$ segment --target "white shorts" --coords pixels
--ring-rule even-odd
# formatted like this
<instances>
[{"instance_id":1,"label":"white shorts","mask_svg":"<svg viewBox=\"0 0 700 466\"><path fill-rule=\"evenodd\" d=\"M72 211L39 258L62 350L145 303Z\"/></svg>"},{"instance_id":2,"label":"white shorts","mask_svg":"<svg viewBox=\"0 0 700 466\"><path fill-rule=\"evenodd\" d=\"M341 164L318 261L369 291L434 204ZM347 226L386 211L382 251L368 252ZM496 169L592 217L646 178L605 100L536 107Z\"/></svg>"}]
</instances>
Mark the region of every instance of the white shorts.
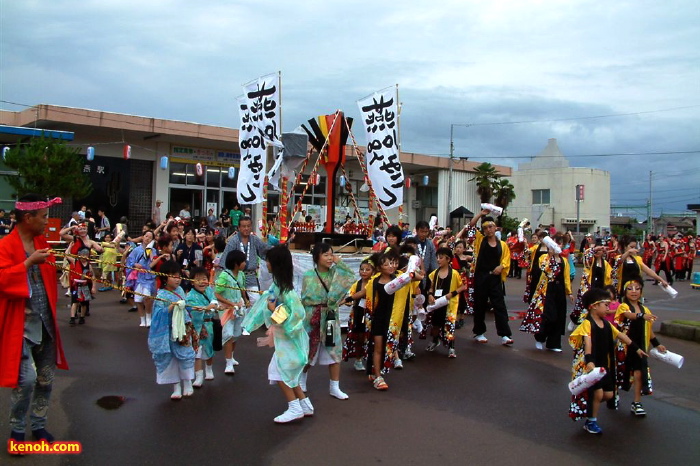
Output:
<instances>
[{"instance_id":1,"label":"white shorts","mask_svg":"<svg viewBox=\"0 0 700 466\"><path fill-rule=\"evenodd\" d=\"M138 284L133 292L135 292L134 297L134 302L138 303L142 303L146 299L148 299L143 296L138 295L140 294L146 295L149 297L153 297L153 291L154 285L146 284Z\"/></svg>"},{"instance_id":2,"label":"white shorts","mask_svg":"<svg viewBox=\"0 0 700 466\"><path fill-rule=\"evenodd\" d=\"M274 354L268 366L268 377L270 384L275 384L279 381L283 381L278 369L276 356Z\"/></svg>"},{"instance_id":3,"label":"white shorts","mask_svg":"<svg viewBox=\"0 0 700 466\"><path fill-rule=\"evenodd\" d=\"M319 344L318 350L316 352L313 359L309 364L312 366L319 365L323 366L335 364L336 362L331 356L327 349L323 344Z\"/></svg>"}]
</instances>

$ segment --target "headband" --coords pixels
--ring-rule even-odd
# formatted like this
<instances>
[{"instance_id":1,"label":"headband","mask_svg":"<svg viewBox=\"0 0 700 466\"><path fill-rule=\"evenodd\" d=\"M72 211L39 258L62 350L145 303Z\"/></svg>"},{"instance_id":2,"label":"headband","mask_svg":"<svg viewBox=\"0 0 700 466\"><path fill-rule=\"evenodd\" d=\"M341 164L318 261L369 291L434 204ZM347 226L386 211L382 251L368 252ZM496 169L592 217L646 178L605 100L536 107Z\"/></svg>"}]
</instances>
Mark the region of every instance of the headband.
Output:
<instances>
[{"instance_id":1,"label":"headband","mask_svg":"<svg viewBox=\"0 0 700 466\"><path fill-rule=\"evenodd\" d=\"M494 221L484 221L486 222L482 222L482 228L486 227L487 226L496 225Z\"/></svg>"},{"instance_id":2,"label":"headband","mask_svg":"<svg viewBox=\"0 0 700 466\"><path fill-rule=\"evenodd\" d=\"M61 204L63 199L57 197L50 200L45 201L27 202L17 201L15 204L15 208L19 210L26 211L30 211L37 210L51 207L52 205Z\"/></svg>"},{"instance_id":3,"label":"headband","mask_svg":"<svg viewBox=\"0 0 700 466\"><path fill-rule=\"evenodd\" d=\"M609 303L612 301L608 299L604 299L606 300L600 300L593 303L589 306L589 309L592 308L597 305L603 303Z\"/></svg>"},{"instance_id":4,"label":"headband","mask_svg":"<svg viewBox=\"0 0 700 466\"><path fill-rule=\"evenodd\" d=\"M623 290L626 290L629 285L633 283L638 283L639 285L639 282L640 281L632 279L634 280L628 280L623 286ZM641 288L641 283L640 286Z\"/></svg>"}]
</instances>

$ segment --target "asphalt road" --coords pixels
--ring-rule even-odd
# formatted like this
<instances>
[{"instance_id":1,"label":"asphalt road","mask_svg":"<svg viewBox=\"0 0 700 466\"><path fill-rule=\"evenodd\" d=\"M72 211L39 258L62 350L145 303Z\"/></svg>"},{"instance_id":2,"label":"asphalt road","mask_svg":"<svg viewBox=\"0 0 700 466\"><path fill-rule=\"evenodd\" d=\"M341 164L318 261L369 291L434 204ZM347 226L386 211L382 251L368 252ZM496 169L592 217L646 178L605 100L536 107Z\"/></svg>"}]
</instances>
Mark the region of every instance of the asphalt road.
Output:
<instances>
[{"instance_id":1,"label":"asphalt road","mask_svg":"<svg viewBox=\"0 0 700 466\"><path fill-rule=\"evenodd\" d=\"M659 337L670 350L685 355L685 364L681 370L655 360L651 362L655 394L642 400L649 415L636 419L628 412L632 395L623 391L620 411L600 410L599 423L605 432L600 436L588 434L568 417L571 350L558 354L535 350L532 336L517 331L518 320L511 322L516 344L510 349L497 344L493 322L488 322L490 344L478 345L471 338L471 321L457 333L457 359L448 359L444 347L431 354L424 351L426 341L416 340L417 358L386 377L390 388L385 392L376 392L363 374L353 371L351 364L342 364L341 386L351 397L345 402L328 396L328 376L326 368L313 368L309 378L309 393L317 414L292 425L275 425L271 420L287 408L278 388L268 385L265 375L272 349L255 347L255 335L242 339L235 354L240 363L235 376L223 376L223 354L215 356L215 380L209 381L189 399L173 402L169 400L170 387L155 384L155 372L146 343L147 330L138 326L138 318L117 302L117 292L100 293L85 326L68 327L67 298L60 298L60 324L70 370L58 372L50 412L49 429L58 439L82 441L83 454L13 458L0 454L1 464L74 464L87 465L231 463L236 465L455 464L654 464L696 464L700 455L700 401L697 396L700 383L700 344L663 337ZM672 301L657 287L647 286L648 306L663 319L678 318L700 320L700 291L692 291L686 282L679 283L680 297ZM525 309L520 297L524 281L508 281L508 306L514 314ZM0 432L9 432L7 417L9 390L4 388L0 397ZM127 397L119 409L107 410L97 405L98 398L113 395Z\"/></svg>"}]
</instances>

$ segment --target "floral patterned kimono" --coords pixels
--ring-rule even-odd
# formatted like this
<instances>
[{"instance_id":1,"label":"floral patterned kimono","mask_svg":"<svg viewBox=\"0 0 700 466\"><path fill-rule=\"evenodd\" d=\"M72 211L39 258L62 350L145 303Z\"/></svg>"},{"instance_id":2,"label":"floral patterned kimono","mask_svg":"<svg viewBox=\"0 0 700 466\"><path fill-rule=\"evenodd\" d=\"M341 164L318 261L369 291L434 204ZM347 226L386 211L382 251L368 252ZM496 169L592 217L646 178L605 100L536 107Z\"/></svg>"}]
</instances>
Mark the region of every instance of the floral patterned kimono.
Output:
<instances>
[{"instance_id":1,"label":"floral patterned kimono","mask_svg":"<svg viewBox=\"0 0 700 466\"><path fill-rule=\"evenodd\" d=\"M550 283L557 279L563 280L565 295L571 294L571 287L569 271L569 263L567 259L560 256L562 262L556 262L555 257L548 254L540 256L539 268L541 272L539 281L532 296L528 310L520 326L520 331L536 334L540 332L545 312L548 288ZM562 335L564 328L564 322L560 322ZM564 319L566 314L564 308Z\"/></svg>"},{"instance_id":2,"label":"floral patterned kimono","mask_svg":"<svg viewBox=\"0 0 700 466\"><path fill-rule=\"evenodd\" d=\"M644 351L648 353L651 341L652 328L653 322L644 320L643 322L633 321L624 317L625 312L637 313L626 303L621 303L617 310L615 317L615 321L621 331L625 334ZM632 384L634 368L632 368L628 358L640 359L637 354L628 353L627 346L618 340L616 348L617 363L616 368L616 381L617 387L626 391L630 390ZM652 380L646 357L640 361L642 367L646 367L646 370L640 368L642 375L642 395L650 395L652 392ZM645 314L651 313L647 308L640 303L638 308Z\"/></svg>"},{"instance_id":3,"label":"floral patterned kimono","mask_svg":"<svg viewBox=\"0 0 700 466\"><path fill-rule=\"evenodd\" d=\"M593 324L590 319L586 319L570 335L569 342L574 351L574 357L572 367L572 380L573 380L586 372L586 365L584 357L584 336L590 336L592 339L592 346L596 345L595 337L593 336L592 327ZM588 416L588 389L581 394L576 396L572 395L569 412L569 417L575 421L584 418ZM611 345L614 345L619 331L607 321L603 320L605 328L610 330L610 335L612 339ZM610 372L615 370L616 363L615 351L612 351L608 358L608 363L605 369ZM613 399L617 399L617 394L616 392Z\"/></svg>"},{"instance_id":4,"label":"floral patterned kimono","mask_svg":"<svg viewBox=\"0 0 700 466\"><path fill-rule=\"evenodd\" d=\"M342 352L342 360L347 361L351 358L361 358L366 352L367 343L371 337L367 330L367 325L365 324L369 319L365 303L367 299L362 299L353 301L353 309L349 317L346 340L344 340ZM353 284L347 294L351 295L361 290L362 280L360 279ZM359 323L355 321L355 311L362 313L363 321ZM363 336L364 345L359 348L359 341Z\"/></svg>"},{"instance_id":5,"label":"floral patterned kimono","mask_svg":"<svg viewBox=\"0 0 700 466\"><path fill-rule=\"evenodd\" d=\"M304 309L298 295L294 290L281 294L277 285L273 284L271 288L263 293L260 298L252 307L243 320L242 326L249 332L256 330L264 324L268 327L273 339L275 351L274 356L277 362L277 369L285 384L291 388L297 387L299 383L299 378L308 361L308 335L304 328ZM268 299L272 296L276 297L278 305L283 305L289 315L280 325L271 320L272 313L268 308Z\"/></svg>"},{"instance_id":6,"label":"floral patterned kimono","mask_svg":"<svg viewBox=\"0 0 700 466\"><path fill-rule=\"evenodd\" d=\"M393 304L390 315L385 347L384 354L384 358L381 373L387 374L393 366L393 364L399 345L399 338L402 326L406 313L412 309L413 305L412 296L415 296L420 284L418 281L413 281L395 292L393 296ZM381 274L378 273L371 277L366 287L366 295L367 315L372 317L378 302L378 297L375 292L375 286L380 287L385 286L377 282ZM368 362L372 360L374 349L373 339L369 338L366 355ZM366 319L367 334L371 335L372 319ZM368 365L368 373L371 367Z\"/></svg>"},{"instance_id":7,"label":"floral patterned kimono","mask_svg":"<svg viewBox=\"0 0 700 466\"><path fill-rule=\"evenodd\" d=\"M339 313L338 308L346 296L355 279L355 273L340 260L336 265L332 267L326 272L320 272L315 268L306 272L303 277L301 299L306 312L305 321L305 327L309 335L309 361L313 360L321 344L325 343L326 324L329 311L333 311L335 315L334 334L333 346L325 346L335 363L341 362L343 349L343 343L341 333Z\"/></svg>"},{"instance_id":8,"label":"floral patterned kimono","mask_svg":"<svg viewBox=\"0 0 700 466\"><path fill-rule=\"evenodd\" d=\"M444 323L439 333L439 338L444 346L450 347L450 343L454 340L455 326L459 304L459 295L455 294L449 301ZM450 269L450 279L449 292L453 292L462 285L462 279L458 271ZM424 327L418 338L425 339L430 329L434 325L432 321L435 313L435 309L427 314ZM431 291L435 293L435 286L437 275L439 268L429 274L429 282L431 285Z\"/></svg>"},{"instance_id":9,"label":"floral patterned kimono","mask_svg":"<svg viewBox=\"0 0 700 466\"><path fill-rule=\"evenodd\" d=\"M194 368L195 353L188 330L188 336L179 341L172 340L172 312L168 309L171 304L184 299L186 294L179 286L174 292L166 289L160 289L154 301L151 326L149 330L148 341L148 346L155 364L157 373L163 373L175 358L178 362L181 370L185 370ZM191 320L186 311L184 315L185 325L191 329Z\"/></svg>"},{"instance_id":10,"label":"floral patterned kimono","mask_svg":"<svg viewBox=\"0 0 700 466\"><path fill-rule=\"evenodd\" d=\"M584 253L584 267L580 284L573 310L570 316L571 320L577 325L587 318L588 312L582 305L582 298L585 293L591 289L591 285L593 281L593 269L595 258L593 248L587 248ZM604 279L604 286L612 284L612 269L609 263L603 258L602 262Z\"/></svg>"},{"instance_id":11,"label":"floral patterned kimono","mask_svg":"<svg viewBox=\"0 0 700 466\"><path fill-rule=\"evenodd\" d=\"M193 309L193 307L204 308L208 306L215 299L214 294L211 288L207 287L204 294L201 293L194 288L191 289L186 298L187 308L190 314L195 331L199 337L199 343L202 348L202 353L201 357L204 361L214 356L213 341L213 330L212 317L215 311L205 311L202 309Z\"/></svg>"}]
</instances>

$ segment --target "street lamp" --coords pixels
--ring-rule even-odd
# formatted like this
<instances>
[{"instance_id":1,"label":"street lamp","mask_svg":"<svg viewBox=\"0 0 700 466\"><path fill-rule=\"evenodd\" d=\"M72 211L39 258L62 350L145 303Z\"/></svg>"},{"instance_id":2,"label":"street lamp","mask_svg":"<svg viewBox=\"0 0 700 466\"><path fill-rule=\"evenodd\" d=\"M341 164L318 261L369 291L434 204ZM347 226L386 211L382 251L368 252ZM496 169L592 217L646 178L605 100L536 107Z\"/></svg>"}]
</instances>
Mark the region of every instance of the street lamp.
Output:
<instances>
[{"instance_id":1,"label":"street lamp","mask_svg":"<svg viewBox=\"0 0 700 466\"><path fill-rule=\"evenodd\" d=\"M450 141L449 164L448 194L448 197L447 222L444 224L451 227L451 220L450 215L452 211L452 186L454 155L454 139L453 135L455 126L469 127L472 124L450 124Z\"/></svg>"}]
</instances>

